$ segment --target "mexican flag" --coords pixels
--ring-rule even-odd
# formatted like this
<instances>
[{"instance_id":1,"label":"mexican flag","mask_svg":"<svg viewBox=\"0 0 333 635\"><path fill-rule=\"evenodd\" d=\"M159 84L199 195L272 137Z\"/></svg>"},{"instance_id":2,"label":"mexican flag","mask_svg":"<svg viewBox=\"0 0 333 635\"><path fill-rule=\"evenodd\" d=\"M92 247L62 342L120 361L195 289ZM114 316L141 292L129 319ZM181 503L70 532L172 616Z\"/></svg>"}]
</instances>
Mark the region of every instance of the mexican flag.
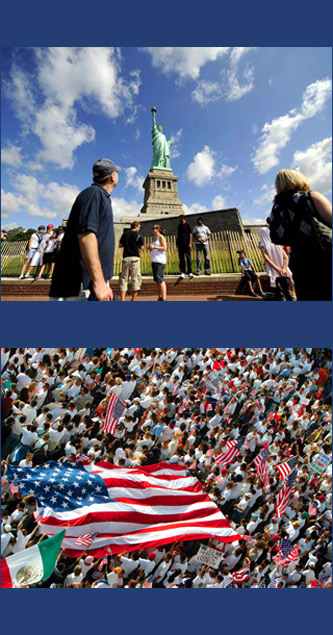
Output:
<instances>
[{"instance_id":1,"label":"mexican flag","mask_svg":"<svg viewBox=\"0 0 333 635\"><path fill-rule=\"evenodd\" d=\"M57 558L59 554L62 541L65 535L65 529L50 538L7 558L1 559L1 588L16 588L35 583L39 581L48 579L52 574L54 570Z\"/></svg>"}]
</instances>

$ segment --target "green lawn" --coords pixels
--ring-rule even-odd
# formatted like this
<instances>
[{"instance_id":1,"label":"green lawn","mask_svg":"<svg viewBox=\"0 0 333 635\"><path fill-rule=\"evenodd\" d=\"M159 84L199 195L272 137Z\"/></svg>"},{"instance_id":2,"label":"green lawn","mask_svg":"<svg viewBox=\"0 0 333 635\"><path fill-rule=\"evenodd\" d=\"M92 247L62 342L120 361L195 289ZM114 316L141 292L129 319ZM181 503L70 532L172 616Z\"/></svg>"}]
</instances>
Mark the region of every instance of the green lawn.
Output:
<instances>
[{"instance_id":1,"label":"green lawn","mask_svg":"<svg viewBox=\"0 0 333 635\"><path fill-rule=\"evenodd\" d=\"M240 271L238 264L238 257L236 252L232 251L234 268L230 260L230 252L220 243L216 241L211 244L211 271L216 274L223 273L239 273ZM23 261L23 257L17 256L2 255L1 270L2 277L19 277ZM178 253L174 244L168 246L166 272L167 275L177 275L179 272L179 264ZM254 249L247 249L247 256L253 261L256 269L259 272L265 271L264 265L260 253ZM151 275L151 271L150 252L144 251L141 256L141 269L142 275ZM122 262L122 253L116 248L114 266L115 276L120 274ZM192 251L192 263L193 271L196 271L196 259L195 250Z\"/></svg>"}]
</instances>

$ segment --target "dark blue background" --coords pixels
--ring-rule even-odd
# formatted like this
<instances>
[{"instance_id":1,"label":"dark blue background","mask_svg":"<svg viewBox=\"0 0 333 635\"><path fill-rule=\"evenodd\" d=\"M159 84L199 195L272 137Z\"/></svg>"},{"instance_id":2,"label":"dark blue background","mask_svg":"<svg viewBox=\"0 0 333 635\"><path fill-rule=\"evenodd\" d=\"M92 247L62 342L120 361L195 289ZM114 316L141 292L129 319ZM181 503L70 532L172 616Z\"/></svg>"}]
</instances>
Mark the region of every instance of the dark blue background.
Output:
<instances>
[{"instance_id":1,"label":"dark blue background","mask_svg":"<svg viewBox=\"0 0 333 635\"><path fill-rule=\"evenodd\" d=\"M278 2L202 2L198 4L181 0L164 2L78 2L59 0L55 1L5 2L1 12L1 46L117 45L122 46L164 45L199 46L224 45L279 46L330 46L332 41L332 20L326 2L306 3ZM192 346L331 346L332 306L327 303L187 303L172 303L162 306L156 303L120 304L102 304L8 303L0 305L1 344L7 346L31 345L64 346ZM78 593L46 590L1 590L1 623L6 633L21 630L27 635L43 631L86 633L159 631L208 634L212 632L246 633L271 632L305 633L319 626L321 630L329 628L328 594L322 591L286 590L278 594L262 590L224 594L202 590L187 593L158 590L133 592L115 591L107 598L107 592L96 594Z\"/></svg>"}]
</instances>

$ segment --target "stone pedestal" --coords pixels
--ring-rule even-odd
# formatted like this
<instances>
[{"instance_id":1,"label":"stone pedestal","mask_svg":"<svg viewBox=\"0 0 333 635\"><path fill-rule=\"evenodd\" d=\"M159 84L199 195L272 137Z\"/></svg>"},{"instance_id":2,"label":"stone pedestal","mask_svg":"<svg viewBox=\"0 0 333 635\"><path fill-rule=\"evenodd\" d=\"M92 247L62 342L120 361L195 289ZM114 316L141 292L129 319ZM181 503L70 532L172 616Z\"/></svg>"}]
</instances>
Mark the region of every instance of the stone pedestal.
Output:
<instances>
[{"instance_id":1,"label":"stone pedestal","mask_svg":"<svg viewBox=\"0 0 333 635\"><path fill-rule=\"evenodd\" d=\"M177 184L178 180L178 176L174 175L173 170L167 170L152 168L148 174L143 185L145 191L143 208L141 208L140 215L142 219L157 218L167 216L176 216L184 213L181 201L179 201Z\"/></svg>"}]
</instances>

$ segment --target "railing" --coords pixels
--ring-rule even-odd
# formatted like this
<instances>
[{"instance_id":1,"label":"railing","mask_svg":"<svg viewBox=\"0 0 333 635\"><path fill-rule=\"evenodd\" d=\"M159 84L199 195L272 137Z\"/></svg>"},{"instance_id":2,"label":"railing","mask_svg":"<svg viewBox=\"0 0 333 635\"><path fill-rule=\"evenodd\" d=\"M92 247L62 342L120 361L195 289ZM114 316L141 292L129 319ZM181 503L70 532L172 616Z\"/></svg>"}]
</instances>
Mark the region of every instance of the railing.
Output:
<instances>
[{"instance_id":1,"label":"railing","mask_svg":"<svg viewBox=\"0 0 333 635\"><path fill-rule=\"evenodd\" d=\"M240 273L237 251L244 249L258 272L264 272L264 265L259 246L259 237L254 233L248 232L243 236L237 232L224 231L213 233L210 240L211 270L214 274L233 273ZM19 277L25 254L26 241L21 242L4 242L1 246L1 277ZM167 236L167 256L166 275L175 275L179 274L179 260L175 236ZM141 254L141 271L143 275L151 275L151 269L150 252L145 249ZM114 265L115 276L120 273L122 264L122 251L117 246L115 250ZM192 249L192 260L193 270L196 271L196 260L195 249ZM144 238L145 247L150 244L152 239Z\"/></svg>"}]
</instances>

